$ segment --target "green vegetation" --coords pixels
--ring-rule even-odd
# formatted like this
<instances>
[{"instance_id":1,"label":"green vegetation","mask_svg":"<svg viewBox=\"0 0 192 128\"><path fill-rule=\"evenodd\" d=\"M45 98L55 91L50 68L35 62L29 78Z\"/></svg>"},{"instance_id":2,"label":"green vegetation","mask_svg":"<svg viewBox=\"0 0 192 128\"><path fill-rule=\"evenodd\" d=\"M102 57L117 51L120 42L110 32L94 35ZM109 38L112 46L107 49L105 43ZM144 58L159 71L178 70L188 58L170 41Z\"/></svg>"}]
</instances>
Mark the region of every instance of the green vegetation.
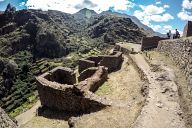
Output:
<instances>
[{"instance_id":1,"label":"green vegetation","mask_svg":"<svg viewBox=\"0 0 192 128\"><path fill-rule=\"evenodd\" d=\"M96 92L97 95L103 95L110 94L112 89L111 88L111 87L108 82L105 82Z\"/></svg>"},{"instance_id":2,"label":"green vegetation","mask_svg":"<svg viewBox=\"0 0 192 128\"><path fill-rule=\"evenodd\" d=\"M28 97L26 102L22 103L22 105L13 110L9 113L9 116L14 117L15 117L23 112L24 112L29 109L33 107L34 103L36 103L38 98L37 95L30 95L32 96Z\"/></svg>"}]
</instances>

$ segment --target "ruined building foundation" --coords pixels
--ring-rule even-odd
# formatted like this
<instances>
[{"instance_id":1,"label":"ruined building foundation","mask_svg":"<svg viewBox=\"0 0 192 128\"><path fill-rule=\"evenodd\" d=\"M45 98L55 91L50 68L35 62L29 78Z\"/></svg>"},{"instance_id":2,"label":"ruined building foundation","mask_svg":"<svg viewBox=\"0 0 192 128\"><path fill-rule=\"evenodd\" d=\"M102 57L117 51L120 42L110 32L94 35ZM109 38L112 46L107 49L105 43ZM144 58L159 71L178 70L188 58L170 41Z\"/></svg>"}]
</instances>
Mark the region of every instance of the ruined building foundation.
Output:
<instances>
[{"instance_id":1,"label":"ruined building foundation","mask_svg":"<svg viewBox=\"0 0 192 128\"><path fill-rule=\"evenodd\" d=\"M108 71L113 71L118 69L123 59L122 58L122 52L119 52L115 51L109 55L98 56L90 57L86 59L82 60L79 60L79 69L80 75L78 78L79 82L80 83L76 82L76 75L72 69L63 67L58 67L37 77L36 80L38 90L40 99L42 105L48 107L52 109L73 112L88 112L97 110L97 109L105 107L110 105L110 103L105 99L94 94L94 93L99 87L103 85L103 83L107 80L108 76Z\"/></svg>"}]
</instances>

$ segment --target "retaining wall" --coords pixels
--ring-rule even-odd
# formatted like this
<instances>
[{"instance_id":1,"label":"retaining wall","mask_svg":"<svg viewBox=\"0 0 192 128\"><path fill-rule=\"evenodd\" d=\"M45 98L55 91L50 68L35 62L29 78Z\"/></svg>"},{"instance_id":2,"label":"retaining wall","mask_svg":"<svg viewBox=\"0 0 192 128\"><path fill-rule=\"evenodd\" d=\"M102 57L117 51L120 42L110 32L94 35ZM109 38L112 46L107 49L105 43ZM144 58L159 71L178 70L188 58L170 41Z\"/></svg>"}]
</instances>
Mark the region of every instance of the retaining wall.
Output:
<instances>
[{"instance_id":1,"label":"retaining wall","mask_svg":"<svg viewBox=\"0 0 192 128\"><path fill-rule=\"evenodd\" d=\"M181 68L185 74L188 79L189 85L189 90L191 90L192 88L192 37L187 37L189 38L183 38L172 40L168 40L160 41L158 46L157 50L166 54L172 58Z\"/></svg>"}]
</instances>

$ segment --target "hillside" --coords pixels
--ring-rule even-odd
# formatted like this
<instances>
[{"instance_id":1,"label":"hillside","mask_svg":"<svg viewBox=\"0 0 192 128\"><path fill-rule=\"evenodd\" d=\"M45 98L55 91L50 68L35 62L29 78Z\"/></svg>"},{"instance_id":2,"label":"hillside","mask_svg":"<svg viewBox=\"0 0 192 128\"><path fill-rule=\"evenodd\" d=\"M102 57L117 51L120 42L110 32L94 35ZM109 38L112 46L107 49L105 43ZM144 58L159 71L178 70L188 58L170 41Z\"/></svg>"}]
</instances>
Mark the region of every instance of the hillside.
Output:
<instances>
[{"instance_id":1,"label":"hillside","mask_svg":"<svg viewBox=\"0 0 192 128\"><path fill-rule=\"evenodd\" d=\"M119 17L129 18L130 19L139 27L142 32L143 32L148 36L156 36L163 37L167 36L158 32L156 32L151 28L149 26L145 25L142 23L141 22L139 19L134 16L129 15L125 14L123 14L116 12L109 11L105 11L100 14L102 15L111 15Z\"/></svg>"}]
</instances>

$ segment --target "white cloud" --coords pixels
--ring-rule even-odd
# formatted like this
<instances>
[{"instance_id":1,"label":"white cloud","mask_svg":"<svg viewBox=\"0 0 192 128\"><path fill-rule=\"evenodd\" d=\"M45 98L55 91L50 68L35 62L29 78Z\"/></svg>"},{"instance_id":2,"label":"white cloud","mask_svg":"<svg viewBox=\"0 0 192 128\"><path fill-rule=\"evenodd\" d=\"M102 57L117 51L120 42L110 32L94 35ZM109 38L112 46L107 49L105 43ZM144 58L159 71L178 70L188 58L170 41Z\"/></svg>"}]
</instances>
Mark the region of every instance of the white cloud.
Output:
<instances>
[{"instance_id":1,"label":"white cloud","mask_svg":"<svg viewBox=\"0 0 192 128\"><path fill-rule=\"evenodd\" d=\"M25 4L25 2L22 2L18 5L20 6L24 6Z\"/></svg>"},{"instance_id":2,"label":"white cloud","mask_svg":"<svg viewBox=\"0 0 192 128\"><path fill-rule=\"evenodd\" d=\"M192 1L188 0L183 0L182 5L183 8L186 9L192 9Z\"/></svg>"},{"instance_id":3,"label":"white cloud","mask_svg":"<svg viewBox=\"0 0 192 128\"><path fill-rule=\"evenodd\" d=\"M152 15L150 18L151 21L160 22L166 22L170 20L174 19L174 17L168 13L166 13L162 15Z\"/></svg>"},{"instance_id":4,"label":"white cloud","mask_svg":"<svg viewBox=\"0 0 192 128\"><path fill-rule=\"evenodd\" d=\"M192 13L190 12L188 12L184 10L184 11L179 12L177 16L182 20L192 20Z\"/></svg>"},{"instance_id":5,"label":"white cloud","mask_svg":"<svg viewBox=\"0 0 192 128\"><path fill-rule=\"evenodd\" d=\"M178 18L180 18L182 20L192 20L192 11L191 13L192 5L192 1L188 0L183 0L182 5L182 10L177 14Z\"/></svg>"},{"instance_id":6,"label":"white cloud","mask_svg":"<svg viewBox=\"0 0 192 128\"><path fill-rule=\"evenodd\" d=\"M163 26L157 25L150 25L151 28L155 31L159 31L162 27Z\"/></svg>"},{"instance_id":7,"label":"white cloud","mask_svg":"<svg viewBox=\"0 0 192 128\"><path fill-rule=\"evenodd\" d=\"M170 29L171 31L171 33L174 34L176 33L175 27L174 29L171 25L164 25L162 28L162 33L165 34L168 32L169 32ZM183 32L179 30L178 31L182 37L183 33Z\"/></svg>"},{"instance_id":8,"label":"white cloud","mask_svg":"<svg viewBox=\"0 0 192 128\"><path fill-rule=\"evenodd\" d=\"M59 0L55 1L51 0L38 0L38 2L35 0L29 0L26 2L26 6L31 9L35 9L50 10L56 10L65 12L70 13L74 13L80 10L80 9L87 8L95 10L98 13L108 10L110 7L114 7L115 10L127 10L128 8L132 8L136 5L134 3L127 0L92 0Z\"/></svg>"},{"instance_id":9,"label":"white cloud","mask_svg":"<svg viewBox=\"0 0 192 128\"><path fill-rule=\"evenodd\" d=\"M171 6L167 5L164 5L164 8L169 8Z\"/></svg>"},{"instance_id":10,"label":"white cloud","mask_svg":"<svg viewBox=\"0 0 192 128\"><path fill-rule=\"evenodd\" d=\"M156 4L158 5L162 4L161 1L157 1Z\"/></svg>"},{"instance_id":11,"label":"white cloud","mask_svg":"<svg viewBox=\"0 0 192 128\"><path fill-rule=\"evenodd\" d=\"M163 30L164 30L168 31L173 29L174 28L170 25L165 25L164 27L163 25Z\"/></svg>"},{"instance_id":12,"label":"white cloud","mask_svg":"<svg viewBox=\"0 0 192 128\"><path fill-rule=\"evenodd\" d=\"M159 6L151 5L146 6L140 5L139 8L140 6L141 10L136 10L133 15L137 17L142 23L149 26L151 25L150 23L151 21L158 22L166 22L173 19L175 18L170 14L168 13L164 13L166 12L166 8L170 8L169 7L168 5L164 5L160 7Z\"/></svg>"},{"instance_id":13,"label":"white cloud","mask_svg":"<svg viewBox=\"0 0 192 128\"><path fill-rule=\"evenodd\" d=\"M154 5L150 5L146 6L140 5L141 9L145 12L142 12L148 15L160 14L166 11L165 10L163 7L158 7Z\"/></svg>"}]
</instances>

